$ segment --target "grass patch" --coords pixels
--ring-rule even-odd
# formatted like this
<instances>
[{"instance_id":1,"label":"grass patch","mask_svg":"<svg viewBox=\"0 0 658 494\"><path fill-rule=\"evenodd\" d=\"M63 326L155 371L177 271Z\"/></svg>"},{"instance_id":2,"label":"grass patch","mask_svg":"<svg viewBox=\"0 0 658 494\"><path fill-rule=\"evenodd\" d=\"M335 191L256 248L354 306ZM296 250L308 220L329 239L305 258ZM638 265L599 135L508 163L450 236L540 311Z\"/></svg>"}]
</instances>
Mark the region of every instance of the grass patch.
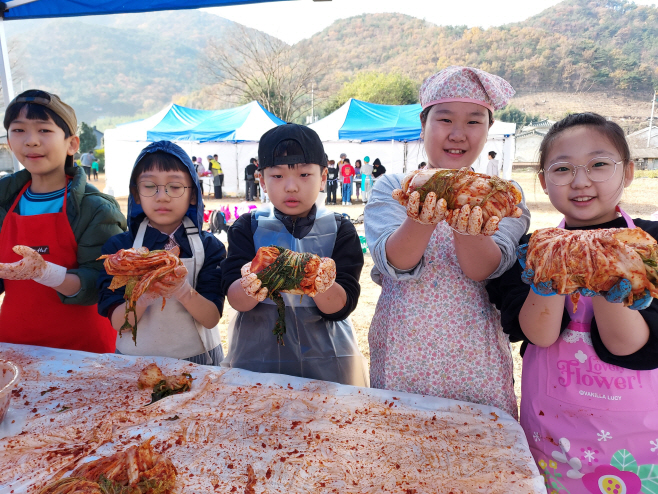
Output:
<instances>
[{"instance_id":1,"label":"grass patch","mask_svg":"<svg viewBox=\"0 0 658 494\"><path fill-rule=\"evenodd\" d=\"M658 178L658 170L636 170L634 176L636 178Z\"/></svg>"}]
</instances>

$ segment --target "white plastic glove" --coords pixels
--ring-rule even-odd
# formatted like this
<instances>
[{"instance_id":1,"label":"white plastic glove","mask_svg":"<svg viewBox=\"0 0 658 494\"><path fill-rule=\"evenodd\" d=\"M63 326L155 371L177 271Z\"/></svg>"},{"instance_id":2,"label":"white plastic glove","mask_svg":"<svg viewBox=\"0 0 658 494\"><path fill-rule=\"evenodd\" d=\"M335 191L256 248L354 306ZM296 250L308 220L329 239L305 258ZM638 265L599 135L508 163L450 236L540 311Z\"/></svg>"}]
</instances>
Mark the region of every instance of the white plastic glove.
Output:
<instances>
[{"instance_id":1,"label":"white plastic glove","mask_svg":"<svg viewBox=\"0 0 658 494\"><path fill-rule=\"evenodd\" d=\"M336 277L336 267L334 259L324 257L326 258L321 258L321 262L319 266L315 281L315 286L318 293L324 293L334 284Z\"/></svg>"},{"instance_id":2,"label":"white plastic glove","mask_svg":"<svg viewBox=\"0 0 658 494\"><path fill-rule=\"evenodd\" d=\"M41 255L33 249L29 247L21 245L16 245L12 250L17 254L23 256L22 260L11 263L0 263L0 278L10 280L33 280L45 286L54 288L60 286L64 281L67 272L67 268L45 261Z\"/></svg>"},{"instance_id":3,"label":"white plastic glove","mask_svg":"<svg viewBox=\"0 0 658 494\"><path fill-rule=\"evenodd\" d=\"M172 272L168 274L160 280L154 282L151 286L143 295L138 298L136 305L139 307L146 307L161 299L176 298L178 301L192 294L193 290L190 284L187 280L187 276L188 272L184 265L178 265Z\"/></svg>"},{"instance_id":4,"label":"white plastic glove","mask_svg":"<svg viewBox=\"0 0 658 494\"><path fill-rule=\"evenodd\" d=\"M436 193L432 192L428 193L421 207L420 202L420 192L414 191L409 196L406 208L407 212L407 216L417 223L429 225L435 225L446 218L447 210L447 203L444 198L437 199ZM404 194L400 188L393 191L393 197Z\"/></svg>"},{"instance_id":5,"label":"white plastic glove","mask_svg":"<svg viewBox=\"0 0 658 494\"><path fill-rule=\"evenodd\" d=\"M240 279L240 283L246 294L260 302L264 301L268 293L268 289L265 287L261 287L261 282L255 273L251 273L251 262L247 262L241 269L242 278Z\"/></svg>"},{"instance_id":6,"label":"white plastic glove","mask_svg":"<svg viewBox=\"0 0 658 494\"><path fill-rule=\"evenodd\" d=\"M451 227L461 234L490 236L494 234L500 219L496 216L490 217L483 228L483 214L480 206L476 206L472 209L468 204L449 212L447 219Z\"/></svg>"}]
</instances>

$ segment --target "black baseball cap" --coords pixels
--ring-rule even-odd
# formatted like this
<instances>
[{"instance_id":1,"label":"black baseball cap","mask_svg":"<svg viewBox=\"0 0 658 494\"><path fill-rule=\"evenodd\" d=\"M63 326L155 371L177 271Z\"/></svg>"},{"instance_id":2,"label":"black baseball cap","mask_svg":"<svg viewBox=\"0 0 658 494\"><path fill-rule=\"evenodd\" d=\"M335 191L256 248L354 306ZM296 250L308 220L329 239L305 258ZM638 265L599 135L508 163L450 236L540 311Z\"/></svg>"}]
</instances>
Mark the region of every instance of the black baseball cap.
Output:
<instances>
[{"instance_id":1,"label":"black baseball cap","mask_svg":"<svg viewBox=\"0 0 658 494\"><path fill-rule=\"evenodd\" d=\"M327 159L322 142L315 131L306 126L288 123L288 124L278 126L266 132L261 138L259 144L258 153L259 169L280 165L289 165L301 163L307 163L318 164L323 167L327 167ZM274 157L274 151L281 142L290 140L297 143L303 154L289 154L285 156Z\"/></svg>"}]
</instances>

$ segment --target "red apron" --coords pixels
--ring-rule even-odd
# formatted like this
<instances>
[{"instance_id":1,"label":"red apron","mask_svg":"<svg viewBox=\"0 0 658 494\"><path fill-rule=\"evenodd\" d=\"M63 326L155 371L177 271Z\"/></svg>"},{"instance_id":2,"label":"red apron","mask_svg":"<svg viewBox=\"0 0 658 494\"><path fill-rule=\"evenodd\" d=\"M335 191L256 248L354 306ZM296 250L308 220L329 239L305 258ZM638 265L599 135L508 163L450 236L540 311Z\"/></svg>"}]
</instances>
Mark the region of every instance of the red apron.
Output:
<instances>
[{"instance_id":1,"label":"red apron","mask_svg":"<svg viewBox=\"0 0 658 494\"><path fill-rule=\"evenodd\" d=\"M0 342L34 345L102 353L114 353L116 333L108 319L98 315L96 304L87 306L62 303L55 289L44 286L32 280L4 280L5 295L0 311ZM0 263L13 263L22 258L11 250L16 245L26 245L38 250L46 261L71 269L77 268L77 244L66 213L67 194L65 192L62 212L28 216L22 216L14 212L20 198L31 183L30 181L20 192L6 216L0 232Z\"/></svg>"}]
</instances>

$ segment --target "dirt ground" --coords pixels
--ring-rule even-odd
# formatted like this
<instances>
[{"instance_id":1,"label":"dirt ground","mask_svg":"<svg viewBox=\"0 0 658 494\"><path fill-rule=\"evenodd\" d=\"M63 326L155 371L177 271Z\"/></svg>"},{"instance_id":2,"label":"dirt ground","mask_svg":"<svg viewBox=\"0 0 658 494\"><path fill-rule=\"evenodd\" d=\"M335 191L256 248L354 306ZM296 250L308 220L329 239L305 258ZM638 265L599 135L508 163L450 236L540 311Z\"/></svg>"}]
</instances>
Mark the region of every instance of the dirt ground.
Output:
<instances>
[{"instance_id":1,"label":"dirt ground","mask_svg":"<svg viewBox=\"0 0 658 494\"><path fill-rule=\"evenodd\" d=\"M561 216L550 203L536 178L536 174L530 171L515 171L512 178L520 184L525 194L526 203L531 212L531 221L530 232L540 228L555 226L561 221ZM364 268L361 275L361 294L357 308L351 317L355 329L359 347L369 361L368 331L381 289L370 278L370 271L373 265L371 255L366 252ZM635 180L625 192L621 204L622 208L634 218L650 219L651 214L658 210L658 179L640 178ZM517 397L520 401L521 359L518 353L520 345L513 345L516 389ZM364 205L353 203L353 206L329 206L332 210L347 214L354 219L363 213ZM227 347L227 331L229 318L233 311L227 302L224 315L220 321L220 331L222 335L222 342L225 352ZM241 203L241 199L231 198L216 200L205 196L204 201L206 209L215 209L220 205ZM127 212L127 198L117 198L123 212ZM102 192L104 185L104 176L101 175L100 180L94 183ZM364 225L355 225L360 236L364 236Z\"/></svg>"}]
</instances>

